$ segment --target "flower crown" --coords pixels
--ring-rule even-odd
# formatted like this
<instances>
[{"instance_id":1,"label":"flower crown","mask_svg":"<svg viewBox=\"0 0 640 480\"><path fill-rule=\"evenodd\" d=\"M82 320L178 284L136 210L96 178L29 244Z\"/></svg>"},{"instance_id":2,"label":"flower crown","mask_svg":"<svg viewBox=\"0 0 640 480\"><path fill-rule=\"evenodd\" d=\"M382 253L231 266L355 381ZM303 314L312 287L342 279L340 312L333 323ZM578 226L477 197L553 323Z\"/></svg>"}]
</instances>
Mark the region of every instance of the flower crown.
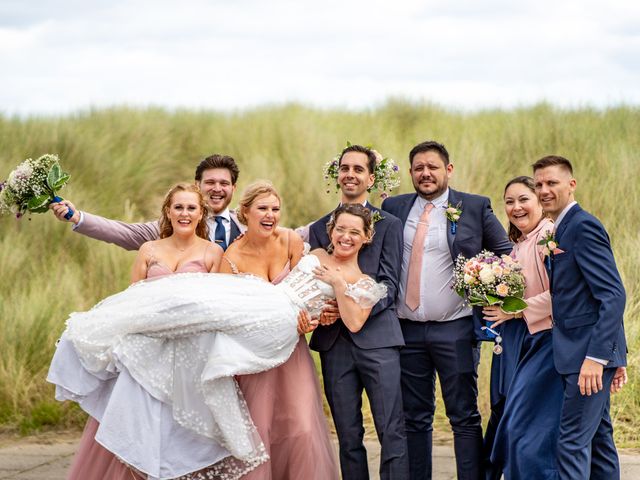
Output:
<instances>
[{"instance_id":1,"label":"flower crown","mask_svg":"<svg viewBox=\"0 0 640 480\"><path fill-rule=\"evenodd\" d=\"M380 191L383 199L389 196L387 192L396 188L400 185L399 169L392 158L383 158L381 154L375 150L370 146L365 146L373 152L376 158L376 163L373 174L374 176L374 183L367 191ZM327 182L327 186L331 188L332 182L338 191L340 187L337 181L339 172L339 163L342 151L331 160L326 163L323 170L324 174L324 178ZM351 147L352 143L348 142L345 148ZM330 193L330 189L327 189L327 193Z\"/></svg>"}]
</instances>

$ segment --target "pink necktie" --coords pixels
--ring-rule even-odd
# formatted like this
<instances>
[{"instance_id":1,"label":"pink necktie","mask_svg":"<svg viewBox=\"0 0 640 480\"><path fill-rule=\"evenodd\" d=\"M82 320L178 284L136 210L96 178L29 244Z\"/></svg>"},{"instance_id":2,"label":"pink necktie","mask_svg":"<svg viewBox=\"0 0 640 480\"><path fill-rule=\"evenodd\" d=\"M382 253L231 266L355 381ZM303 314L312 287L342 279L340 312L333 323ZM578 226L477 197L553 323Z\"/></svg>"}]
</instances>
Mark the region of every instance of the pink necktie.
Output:
<instances>
[{"instance_id":1,"label":"pink necktie","mask_svg":"<svg viewBox=\"0 0 640 480\"><path fill-rule=\"evenodd\" d=\"M406 305L413 311L420 305L420 291L422 262L425 242L429 224L429 215L434 206L432 203L427 203L419 220L416 230L412 245L412 251L409 263L406 292L405 301Z\"/></svg>"}]
</instances>

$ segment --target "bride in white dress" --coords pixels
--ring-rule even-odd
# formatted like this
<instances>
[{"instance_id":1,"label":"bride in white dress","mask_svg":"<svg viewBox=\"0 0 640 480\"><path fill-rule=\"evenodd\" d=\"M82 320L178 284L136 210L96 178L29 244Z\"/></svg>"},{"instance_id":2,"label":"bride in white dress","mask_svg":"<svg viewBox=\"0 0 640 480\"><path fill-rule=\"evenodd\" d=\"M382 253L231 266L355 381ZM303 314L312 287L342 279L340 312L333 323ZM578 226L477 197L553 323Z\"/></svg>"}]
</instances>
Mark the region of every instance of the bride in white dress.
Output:
<instances>
[{"instance_id":1,"label":"bride in white dress","mask_svg":"<svg viewBox=\"0 0 640 480\"><path fill-rule=\"evenodd\" d=\"M361 273L357 263L358 250L373 236L370 211L359 205L343 205L337 209L329 231L334 251L315 250L303 258L280 284L274 285L260 278L248 275L185 273L137 283L122 292L105 299L89 311L71 314L53 360L48 379L56 385L56 399L72 399L101 423L100 436L95 439L125 461L152 478L171 478L185 476L216 463L221 468L209 470L210 478L237 479L268 458L233 376L260 372L280 365L290 356L298 340L297 319L301 310L306 310L311 318L318 317L327 300L336 299L345 325L354 332L360 329L377 301L386 295L386 288ZM158 401L163 408L153 407Z\"/></svg>"}]
</instances>

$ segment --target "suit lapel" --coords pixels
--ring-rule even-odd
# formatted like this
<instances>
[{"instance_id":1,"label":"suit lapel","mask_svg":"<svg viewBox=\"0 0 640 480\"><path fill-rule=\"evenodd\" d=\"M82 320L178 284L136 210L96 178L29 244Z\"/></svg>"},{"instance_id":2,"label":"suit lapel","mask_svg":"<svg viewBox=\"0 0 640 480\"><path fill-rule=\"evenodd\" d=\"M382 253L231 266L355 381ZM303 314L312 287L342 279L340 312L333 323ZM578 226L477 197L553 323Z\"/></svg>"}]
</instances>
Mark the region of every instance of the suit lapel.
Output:
<instances>
[{"instance_id":1,"label":"suit lapel","mask_svg":"<svg viewBox=\"0 0 640 480\"><path fill-rule=\"evenodd\" d=\"M240 230L234 220L232 219L230 223L230 245L240 234Z\"/></svg>"},{"instance_id":2,"label":"suit lapel","mask_svg":"<svg viewBox=\"0 0 640 480\"><path fill-rule=\"evenodd\" d=\"M454 250L454 246L455 236L452 232L451 223L447 218L447 240L451 256L454 261L456 256ZM448 203L454 206L458 204L459 200L458 192L450 188L448 198Z\"/></svg>"},{"instance_id":3,"label":"suit lapel","mask_svg":"<svg viewBox=\"0 0 640 480\"><path fill-rule=\"evenodd\" d=\"M405 224L411 209L417 197L417 194L411 194L406 197L403 202L399 209L399 214L398 216L402 222L403 226Z\"/></svg>"},{"instance_id":4,"label":"suit lapel","mask_svg":"<svg viewBox=\"0 0 640 480\"><path fill-rule=\"evenodd\" d=\"M372 213L380 210L380 209L376 207L368 201L367 201L365 205L365 207L372 211Z\"/></svg>"},{"instance_id":5,"label":"suit lapel","mask_svg":"<svg viewBox=\"0 0 640 480\"><path fill-rule=\"evenodd\" d=\"M566 229L571 220L575 214L582 210L580 206L577 204L570 209L562 220L560 224L557 228L555 235L556 242L560 245L560 240Z\"/></svg>"}]
</instances>

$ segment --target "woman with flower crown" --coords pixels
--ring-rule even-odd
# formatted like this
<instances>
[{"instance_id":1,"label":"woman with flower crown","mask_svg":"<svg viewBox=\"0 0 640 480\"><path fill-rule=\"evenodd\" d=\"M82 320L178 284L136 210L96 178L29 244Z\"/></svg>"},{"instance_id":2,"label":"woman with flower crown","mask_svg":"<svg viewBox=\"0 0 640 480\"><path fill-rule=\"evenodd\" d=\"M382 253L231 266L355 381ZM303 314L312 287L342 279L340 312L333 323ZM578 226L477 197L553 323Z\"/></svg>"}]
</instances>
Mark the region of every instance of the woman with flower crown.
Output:
<instances>
[{"instance_id":1,"label":"woman with flower crown","mask_svg":"<svg viewBox=\"0 0 640 480\"><path fill-rule=\"evenodd\" d=\"M556 478L555 454L562 400L562 384L553 362L551 335L551 301L548 278L544 263L546 251L543 243L553 229L553 223L544 214L535 193L533 179L522 175L508 182L504 191L505 211L509 221L509 238L515 245L511 255L520 263L525 279L525 299L528 307L520 314L505 313L497 306L483 308L484 319L493 322L492 328L499 327L502 340L502 354L493 356L491 378L491 395L492 413L485 439L485 446L491 462L487 466L487 479L499 479L503 473L506 480L515 480L524 478L547 479Z\"/></svg>"},{"instance_id":2,"label":"woman with flower crown","mask_svg":"<svg viewBox=\"0 0 640 480\"><path fill-rule=\"evenodd\" d=\"M307 331L327 301L335 297L346 325L355 332L362 327L376 301L385 295L385 288L361 273L357 263L358 251L372 236L370 212L362 206L346 205L337 210L329 231L335 248L331 255L320 249L302 258L278 286L268 282L278 276L280 270L262 259L275 258L295 262L295 256L279 255L296 244L290 232L277 228L278 197L268 192L241 206L241 211L248 224L248 231L235 253L246 247L255 258L229 255L228 267L252 271L253 275L230 275L195 273L167 275L153 281L138 282L125 291L108 298L88 312L71 315L55 355L48 379L57 385L57 398L75 399L101 423L95 439L121 459L153 478L239 478L269 458L233 376L268 370L286 362L300 341L296 327ZM325 426L311 433L326 440L329 449L324 457L305 449L300 458L272 458L272 462L294 463L301 460L308 468L302 478L338 478ZM300 478L295 471L284 468L277 478ZM187 228L187 223L175 219L174 229ZM310 313L300 325L297 318L304 309ZM144 247L138 256L150 253ZM308 421L308 428L319 427ZM139 259L138 265L151 263Z\"/></svg>"}]
</instances>

